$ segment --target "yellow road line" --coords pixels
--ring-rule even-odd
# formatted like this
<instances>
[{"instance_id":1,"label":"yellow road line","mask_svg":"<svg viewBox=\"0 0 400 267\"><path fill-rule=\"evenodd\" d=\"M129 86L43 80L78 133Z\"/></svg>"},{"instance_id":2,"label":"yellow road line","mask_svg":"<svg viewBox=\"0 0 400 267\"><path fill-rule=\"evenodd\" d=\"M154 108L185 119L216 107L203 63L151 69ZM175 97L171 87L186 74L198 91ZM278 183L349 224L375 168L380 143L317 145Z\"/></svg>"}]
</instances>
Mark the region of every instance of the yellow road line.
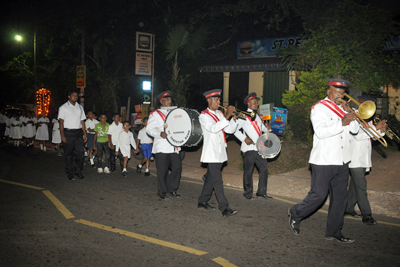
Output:
<instances>
[{"instance_id":1,"label":"yellow road line","mask_svg":"<svg viewBox=\"0 0 400 267\"><path fill-rule=\"evenodd\" d=\"M116 233L137 239L147 242L159 245L178 250L186 252L197 255L203 255L209 253L204 251L203 251L184 246L169 242L157 239L139 234L112 227L81 219L77 219L79 220L75 220L75 222L100 229Z\"/></svg>"},{"instance_id":2,"label":"yellow road line","mask_svg":"<svg viewBox=\"0 0 400 267\"><path fill-rule=\"evenodd\" d=\"M76 217L57 199L49 190L46 190L42 191L50 200L56 207L64 216L66 219L70 219Z\"/></svg>"},{"instance_id":3,"label":"yellow road line","mask_svg":"<svg viewBox=\"0 0 400 267\"><path fill-rule=\"evenodd\" d=\"M20 186L29 188L39 190L43 190L44 188L34 186L20 183L4 180L0 179L0 182L2 182L6 183Z\"/></svg>"},{"instance_id":4,"label":"yellow road line","mask_svg":"<svg viewBox=\"0 0 400 267\"><path fill-rule=\"evenodd\" d=\"M222 258L220 257L216 257L218 258L211 259L215 262L224 267L237 267L237 266Z\"/></svg>"}]
</instances>

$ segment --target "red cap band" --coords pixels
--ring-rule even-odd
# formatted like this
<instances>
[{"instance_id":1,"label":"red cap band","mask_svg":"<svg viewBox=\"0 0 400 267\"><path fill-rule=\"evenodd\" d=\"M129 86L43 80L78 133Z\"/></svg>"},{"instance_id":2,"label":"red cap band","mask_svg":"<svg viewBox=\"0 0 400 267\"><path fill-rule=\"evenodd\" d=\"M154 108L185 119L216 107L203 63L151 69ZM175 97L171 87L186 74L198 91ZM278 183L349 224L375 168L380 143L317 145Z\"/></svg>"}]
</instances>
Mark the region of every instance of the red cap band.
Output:
<instances>
[{"instance_id":1,"label":"red cap band","mask_svg":"<svg viewBox=\"0 0 400 267\"><path fill-rule=\"evenodd\" d=\"M160 99L169 94L169 92L168 92L164 94L159 98Z\"/></svg>"},{"instance_id":2,"label":"red cap band","mask_svg":"<svg viewBox=\"0 0 400 267\"><path fill-rule=\"evenodd\" d=\"M246 103L250 102L248 101L255 98L255 96L253 96L249 97L246 101Z\"/></svg>"},{"instance_id":3,"label":"red cap band","mask_svg":"<svg viewBox=\"0 0 400 267\"><path fill-rule=\"evenodd\" d=\"M346 83L338 82L328 82L329 85L344 86L348 87L347 86Z\"/></svg>"},{"instance_id":4,"label":"red cap band","mask_svg":"<svg viewBox=\"0 0 400 267\"><path fill-rule=\"evenodd\" d=\"M219 92L215 92L211 93L205 96L205 98L207 98L221 93Z\"/></svg>"}]
</instances>

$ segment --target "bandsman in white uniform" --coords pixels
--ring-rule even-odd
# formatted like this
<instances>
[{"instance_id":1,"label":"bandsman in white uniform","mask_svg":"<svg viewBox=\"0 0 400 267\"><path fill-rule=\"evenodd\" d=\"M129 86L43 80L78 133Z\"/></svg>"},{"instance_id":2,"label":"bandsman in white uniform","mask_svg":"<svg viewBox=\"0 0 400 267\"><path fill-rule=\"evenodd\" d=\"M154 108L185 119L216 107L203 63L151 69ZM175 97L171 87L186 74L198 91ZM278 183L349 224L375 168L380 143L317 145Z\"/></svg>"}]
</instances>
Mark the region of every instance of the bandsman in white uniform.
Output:
<instances>
[{"instance_id":1,"label":"bandsman in white uniform","mask_svg":"<svg viewBox=\"0 0 400 267\"><path fill-rule=\"evenodd\" d=\"M158 196L162 199L168 199L167 193L168 194L173 197L179 198L181 196L177 192L180 183L182 166L180 155L180 147L174 147L166 139L167 135L164 128L164 123L170 109L172 103L171 99L172 95L172 91L164 91L157 96L159 99L161 104L161 108L154 111L150 114L146 130L147 134L154 138L154 142L152 152L155 155L157 171ZM169 168L171 171L169 174Z\"/></svg>"},{"instance_id":2,"label":"bandsman in white uniform","mask_svg":"<svg viewBox=\"0 0 400 267\"><path fill-rule=\"evenodd\" d=\"M373 225L377 224L376 220L372 217L372 213L367 194L367 181L365 175L365 173L370 171L372 164L371 160L372 148L371 138L374 137L363 127L362 127L357 135L352 135L351 149L352 153L352 158L349 165L349 169L351 176L348 189L347 200L346 214L358 218L362 218L362 223L369 225ZM386 120L379 121L375 127L371 119L368 123L370 127L374 129L379 135L384 136L384 131L387 127ZM365 96L361 96L357 98L360 102L369 101L377 102L377 100L373 98ZM357 214L354 209L354 208L357 203L359 207L362 215Z\"/></svg>"},{"instance_id":3,"label":"bandsman in white uniform","mask_svg":"<svg viewBox=\"0 0 400 267\"><path fill-rule=\"evenodd\" d=\"M359 124L355 120L356 116L351 112L347 106L344 106L340 100L344 97L345 90L349 87L350 82L340 79L328 79L327 98L318 102L312 107L310 117L314 131L313 142L313 146L310 156L309 162L311 166L312 173L311 188L308 194L302 202L291 207L288 211L290 228L297 236L300 232L300 222L316 211L323 204L329 192L330 200L329 209L325 234L326 240L336 240L343 243L351 243L355 240L343 236L341 231L347 202L347 185L349 173L348 165L351 160L351 139L350 132L356 134L359 129Z\"/></svg>"},{"instance_id":4,"label":"bandsman in white uniform","mask_svg":"<svg viewBox=\"0 0 400 267\"><path fill-rule=\"evenodd\" d=\"M268 169L268 164L267 159L262 157L259 155L255 144L262 133L268 132L271 127L268 123L265 127L262 121L260 115L256 114L254 119L247 115L245 120L241 119L237 120L238 124L238 128L235 133L235 136L242 142L241 146L241 150L243 154L243 159L244 171L243 178L244 198L251 200L253 199L253 173L254 165L256 165L259 171L259 179L256 197L260 198L268 199L273 198L267 195ZM244 102L248 107L247 112L258 112L258 99L256 93L252 92L244 98Z\"/></svg>"},{"instance_id":5,"label":"bandsman in white uniform","mask_svg":"<svg viewBox=\"0 0 400 267\"><path fill-rule=\"evenodd\" d=\"M208 210L215 210L215 208L209 205L208 202L212 195L213 190L219 203L219 209L224 217L234 215L238 212L230 208L227 198L225 197L221 170L224 162L227 161L226 142L225 133L231 134L235 132L237 128L236 117L235 115L231 121L227 120L232 116L234 109L233 105L227 108L226 116L218 109L219 107L222 89L214 89L208 91L203 94L207 100L208 104L208 108L200 113L199 120L202 128L203 136L203 144L201 157L200 161L203 163L208 163L207 171L202 191L198 201L198 208L202 208Z\"/></svg>"}]
</instances>

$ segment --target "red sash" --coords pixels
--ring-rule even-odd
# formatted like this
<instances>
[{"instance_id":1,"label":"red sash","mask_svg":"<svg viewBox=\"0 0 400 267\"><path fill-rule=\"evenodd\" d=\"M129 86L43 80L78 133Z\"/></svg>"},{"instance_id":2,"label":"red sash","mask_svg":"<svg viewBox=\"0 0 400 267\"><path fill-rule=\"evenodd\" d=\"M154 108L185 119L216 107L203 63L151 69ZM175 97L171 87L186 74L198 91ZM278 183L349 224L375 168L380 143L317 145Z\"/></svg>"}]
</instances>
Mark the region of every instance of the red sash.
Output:
<instances>
[{"instance_id":1,"label":"red sash","mask_svg":"<svg viewBox=\"0 0 400 267\"><path fill-rule=\"evenodd\" d=\"M156 112L160 115L161 119L165 122L166 118L165 114L160 111L161 110L156 110Z\"/></svg>"},{"instance_id":2,"label":"red sash","mask_svg":"<svg viewBox=\"0 0 400 267\"><path fill-rule=\"evenodd\" d=\"M316 102L318 103L316 104L321 103L327 107L332 111L341 119L343 119L343 117L347 114L342 110L337 106L337 105L330 101L324 100L320 100L322 101ZM315 106L314 104L313 108Z\"/></svg>"},{"instance_id":3,"label":"red sash","mask_svg":"<svg viewBox=\"0 0 400 267\"><path fill-rule=\"evenodd\" d=\"M260 128L259 128L256 120L256 118L253 122L250 117L246 115L247 118L251 123L258 135L259 136L261 136L262 132L261 130L262 124L262 122Z\"/></svg>"},{"instance_id":4,"label":"red sash","mask_svg":"<svg viewBox=\"0 0 400 267\"><path fill-rule=\"evenodd\" d=\"M155 110L160 116L163 121L164 123L166 119L166 115L159 110L157 110L159 109ZM175 146L174 148L176 153L178 153L178 147Z\"/></svg>"},{"instance_id":5,"label":"red sash","mask_svg":"<svg viewBox=\"0 0 400 267\"><path fill-rule=\"evenodd\" d=\"M212 113L207 109L201 112L203 114L207 114L216 122L220 121L219 119L216 115ZM226 144L226 139L224 130L222 128L222 131L224 135L224 140Z\"/></svg>"}]
</instances>

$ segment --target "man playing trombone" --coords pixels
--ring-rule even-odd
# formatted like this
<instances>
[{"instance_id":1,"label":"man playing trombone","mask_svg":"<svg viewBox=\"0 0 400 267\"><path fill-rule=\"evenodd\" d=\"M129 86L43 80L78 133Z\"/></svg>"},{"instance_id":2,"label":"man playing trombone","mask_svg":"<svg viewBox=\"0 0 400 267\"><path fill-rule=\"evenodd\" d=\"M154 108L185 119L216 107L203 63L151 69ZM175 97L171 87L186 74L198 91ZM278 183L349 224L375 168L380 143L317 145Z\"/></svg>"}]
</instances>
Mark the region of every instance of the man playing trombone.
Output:
<instances>
[{"instance_id":1,"label":"man playing trombone","mask_svg":"<svg viewBox=\"0 0 400 267\"><path fill-rule=\"evenodd\" d=\"M347 200L347 185L349 174L349 170L348 165L351 160L350 141L350 132L357 133L359 129L359 124L356 120L356 114L350 111L349 107L343 104L342 99L350 84L348 81L340 79L328 79L327 98L318 102L312 107L310 117L314 131L313 142L313 146L310 156L309 162L311 166L312 173L311 188L308 194L301 203L295 205L288 210L289 222L290 229L297 235L300 233L300 222L316 211L324 202L329 192L330 199L325 238L328 240L336 240L343 243L353 243L354 239L344 237L341 232Z\"/></svg>"},{"instance_id":2,"label":"man playing trombone","mask_svg":"<svg viewBox=\"0 0 400 267\"><path fill-rule=\"evenodd\" d=\"M245 120L238 119L238 128L235 133L235 136L242 142L241 146L241 150L243 154L243 159L244 171L243 178L244 198L251 200L253 199L253 173L254 165L256 165L259 171L259 179L256 197L260 198L268 199L273 198L267 195L268 169L267 159L262 157L258 152L255 144L263 132L268 132L271 128L270 124L264 125L260 117L257 114L253 120L247 114ZM244 100L244 104L248 106L247 112L257 112L258 108L258 99L256 93L253 92L248 94ZM243 132L239 130L243 128Z\"/></svg>"},{"instance_id":3,"label":"man playing trombone","mask_svg":"<svg viewBox=\"0 0 400 267\"><path fill-rule=\"evenodd\" d=\"M346 215L352 216L356 218L362 218L362 223L369 225L374 225L378 223L376 221L372 216L371 208L368 200L367 189L367 181L365 177L365 173L370 171L372 164L371 159L372 145L371 140L374 136L369 133L365 128L362 128L357 135L352 135L351 149L352 153L352 159L349 166L351 177L349 184L347 199ZM375 127L372 120L368 122L369 126L382 136L384 135L384 131L387 127L386 120L379 121ZM377 100L373 98L365 96L361 96L357 98L360 102L369 101L377 102ZM354 207L358 203L362 216L355 212Z\"/></svg>"}]
</instances>

